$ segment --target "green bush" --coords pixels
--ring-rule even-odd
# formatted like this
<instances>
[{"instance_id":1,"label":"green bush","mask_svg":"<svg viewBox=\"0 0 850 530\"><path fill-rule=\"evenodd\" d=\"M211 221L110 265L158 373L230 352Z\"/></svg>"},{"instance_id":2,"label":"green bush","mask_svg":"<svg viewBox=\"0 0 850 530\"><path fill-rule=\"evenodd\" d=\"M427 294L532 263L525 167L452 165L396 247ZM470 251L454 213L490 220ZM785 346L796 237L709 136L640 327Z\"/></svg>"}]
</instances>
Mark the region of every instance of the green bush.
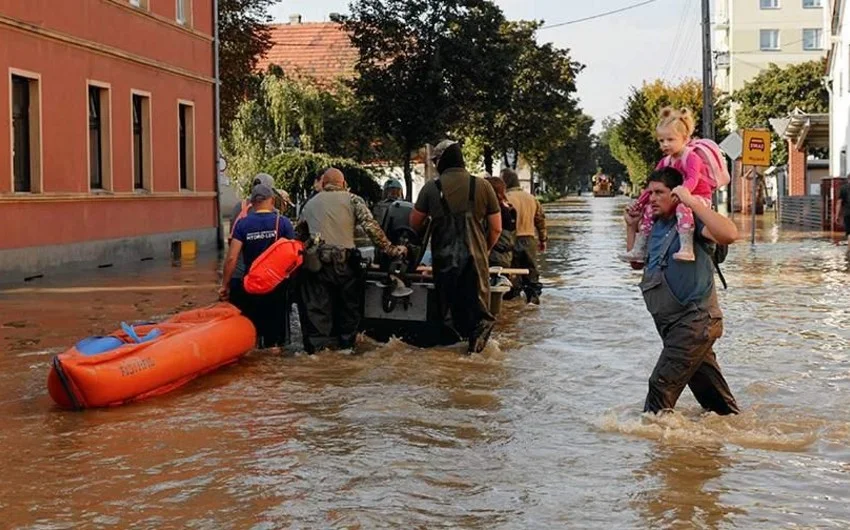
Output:
<instances>
[{"instance_id":1,"label":"green bush","mask_svg":"<svg viewBox=\"0 0 850 530\"><path fill-rule=\"evenodd\" d=\"M332 157L325 154L296 150L288 150L274 157L263 167L262 171L274 177L277 186L287 191L290 195L293 201L303 200L307 198L311 192L315 177L330 167L335 167L341 170L345 176L347 184L351 191L372 203L380 199L381 190L372 172L352 160Z\"/></svg>"}]
</instances>

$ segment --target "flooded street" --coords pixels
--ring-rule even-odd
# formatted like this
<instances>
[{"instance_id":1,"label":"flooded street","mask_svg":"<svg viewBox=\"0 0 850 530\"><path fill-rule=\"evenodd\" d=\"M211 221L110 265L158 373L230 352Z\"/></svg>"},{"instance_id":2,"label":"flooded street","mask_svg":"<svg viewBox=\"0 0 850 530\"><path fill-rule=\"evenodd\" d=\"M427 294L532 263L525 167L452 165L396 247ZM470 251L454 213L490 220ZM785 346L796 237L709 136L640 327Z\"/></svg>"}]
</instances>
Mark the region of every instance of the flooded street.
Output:
<instances>
[{"instance_id":1,"label":"flooded street","mask_svg":"<svg viewBox=\"0 0 850 530\"><path fill-rule=\"evenodd\" d=\"M151 263L72 280L52 280L7 286L0 297L0 527L42 529L85 528L462 528L466 529L597 528L848 528L850 520L850 272L843 248L818 234L782 231L768 222L761 223L755 250L745 241L732 248L724 269L730 288L720 294L727 332L716 348L721 365L744 413L737 417L704 416L687 389L676 414L653 420L639 415L660 343L637 288L638 274L613 258L622 245L621 199L574 199L548 208L552 242L543 266L546 287L541 308L508 302L493 343L480 356L464 357L464 347L422 351L400 343L359 345L362 355L275 356L257 353L165 396L119 408L72 413L55 410L44 386L51 357L85 336L112 331L120 321L143 320L214 302L218 264L211 260L174 268Z\"/></svg>"}]
</instances>

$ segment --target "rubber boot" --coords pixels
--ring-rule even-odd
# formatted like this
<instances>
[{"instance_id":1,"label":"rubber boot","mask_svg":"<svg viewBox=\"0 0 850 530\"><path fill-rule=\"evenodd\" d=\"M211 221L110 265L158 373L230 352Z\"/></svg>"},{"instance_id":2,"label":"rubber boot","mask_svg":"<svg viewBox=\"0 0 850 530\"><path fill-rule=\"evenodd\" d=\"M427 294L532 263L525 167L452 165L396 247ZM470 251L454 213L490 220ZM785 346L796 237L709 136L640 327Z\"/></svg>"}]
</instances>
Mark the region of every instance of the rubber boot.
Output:
<instances>
[{"instance_id":1,"label":"rubber boot","mask_svg":"<svg viewBox=\"0 0 850 530\"><path fill-rule=\"evenodd\" d=\"M641 231L637 235L632 250L627 252L621 253L618 257L623 261L633 263L643 263L646 261L647 251L647 238Z\"/></svg>"},{"instance_id":2,"label":"rubber boot","mask_svg":"<svg viewBox=\"0 0 850 530\"><path fill-rule=\"evenodd\" d=\"M680 250L672 255L674 260L685 262L691 262L695 261L694 248L693 249L694 237L694 231L688 231L686 232L679 232Z\"/></svg>"}]
</instances>

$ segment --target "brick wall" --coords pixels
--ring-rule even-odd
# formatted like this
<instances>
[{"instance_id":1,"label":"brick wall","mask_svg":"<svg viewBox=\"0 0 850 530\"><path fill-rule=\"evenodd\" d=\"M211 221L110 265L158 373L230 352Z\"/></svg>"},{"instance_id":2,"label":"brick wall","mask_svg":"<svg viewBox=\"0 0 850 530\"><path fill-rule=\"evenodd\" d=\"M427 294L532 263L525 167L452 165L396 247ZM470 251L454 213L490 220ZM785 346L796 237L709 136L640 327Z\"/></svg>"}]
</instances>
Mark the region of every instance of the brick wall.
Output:
<instances>
[{"instance_id":1,"label":"brick wall","mask_svg":"<svg viewBox=\"0 0 850 530\"><path fill-rule=\"evenodd\" d=\"M807 195L806 184L807 150L800 151L796 149L795 143L788 141L788 196L800 196Z\"/></svg>"}]
</instances>

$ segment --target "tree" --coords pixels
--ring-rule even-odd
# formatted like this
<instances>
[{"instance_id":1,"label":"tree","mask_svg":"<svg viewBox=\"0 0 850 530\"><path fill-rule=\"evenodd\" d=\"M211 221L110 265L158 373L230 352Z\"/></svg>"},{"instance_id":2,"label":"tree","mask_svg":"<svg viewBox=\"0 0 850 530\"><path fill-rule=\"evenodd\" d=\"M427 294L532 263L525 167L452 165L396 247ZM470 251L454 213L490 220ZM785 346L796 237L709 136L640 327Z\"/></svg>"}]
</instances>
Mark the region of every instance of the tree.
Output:
<instances>
[{"instance_id":1,"label":"tree","mask_svg":"<svg viewBox=\"0 0 850 530\"><path fill-rule=\"evenodd\" d=\"M518 52L511 74L510 104L498 106L495 126L492 133L493 144L509 166L507 152L520 153L534 165L541 165L551 153L573 137L571 131L581 120L582 115L576 97L576 78L585 66L572 60L568 50L556 48L553 44L538 45L535 36L540 24L536 22L517 22L509 24L507 32L513 45Z\"/></svg>"},{"instance_id":2,"label":"tree","mask_svg":"<svg viewBox=\"0 0 850 530\"><path fill-rule=\"evenodd\" d=\"M640 88L632 87L620 120L610 136L611 153L628 169L631 181L637 185L643 182L662 156L656 140L656 131L660 110L667 106L691 109L696 119L695 135L699 135L702 125L702 87L700 82L692 79L684 81L677 85L671 85L662 80L646 83ZM727 118L723 106L719 106L715 121L715 127L720 137L727 128Z\"/></svg>"},{"instance_id":3,"label":"tree","mask_svg":"<svg viewBox=\"0 0 850 530\"><path fill-rule=\"evenodd\" d=\"M470 110L468 105L482 94L474 81L490 74L481 61L476 62L503 24L504 18L499 8L487 0L354 0L350 6L350 16L335 15L333 19L342 24L360 54L356 67L357 77L352 82L357 98L361 101L367 122L382 136L388 137L397 144L401 152L408 197L412 196L412 174L411 153L427 142L437 140L458 125Z\"/></svg>"},{"instance_id":4,"label":"tree","mask_svg":"<svg viewBox=\"0 0 850 530\"><path fill-rule=\"evenodd\" d=\"M550 152L540 167L540 172L543 179L551 188L559 194L564 194L572 190L579 191L589 186L591 177L597 169L593 148L595 137L591 132L594 121L590 116L582 115L573 126L570 131L570 136L562 146Z\"/></svg>"},{"instance_id":5,"label":"tree","mask_svg":"<svg viewBox=\"0 0 850 530\"><path fill-rule=\"evenodd\" d=\"M616 120L604 120L602 124L602 130L595 140L593 147L594 157L598 170L607 175L611 178L615 189L619 188L620 184L628 179L628 170L613 154L611 146L611 137L617 124Z\"/></svg>"},{"instance_id":6,"label":"tree","mask_svg":"<svg viewBox=\"0 0 850 530\"><path fill-rule=\"evenodd\" d=\"M253 98L243 101L232 124L230 132L224 139L223 148L228 157L231 174L237 176L237 180L245 179L256 173L268 160L286 150L296 149L315 152L324 152L332 156L348 158L363 154L372 144L360 120L359 108L348 88L341 86L334 90L320 87L307 80L287 76L278 68L272 68L259 83L259 88Z\"/></svg>"},{"instance_id":7,"label":"tree","mask_svg":"<svg viewBox=\"0 0 850 530\"><path fill-rule=\"evenodd\" d=\"M829 111L829 94L821 79L826 69L826 59L819 59L782 68L772 64L758 75L733 94L732 99L739 106L735 114L737 124L742 128L770 128L769 119L785 117L797 108L808 113L825 113ZM779 137L774 135L773 161L776 166L787 162L787 146Z\"/></svg>"},{"instance_id":8,"label":"tree","mask_svg":"<svg viewBox=\"0 0 850 530\"><path fill-rule=\"evenodd\" d=\"M220 42L219 53L220 75L220 117L223 131L228 131L231 123L238 113L239 107L251 88L257 86L255 72L258 61L272 45L266 24L272 20L266 10L277 0L219 0L219 36Z\"/></svg>"}]
</instances>

